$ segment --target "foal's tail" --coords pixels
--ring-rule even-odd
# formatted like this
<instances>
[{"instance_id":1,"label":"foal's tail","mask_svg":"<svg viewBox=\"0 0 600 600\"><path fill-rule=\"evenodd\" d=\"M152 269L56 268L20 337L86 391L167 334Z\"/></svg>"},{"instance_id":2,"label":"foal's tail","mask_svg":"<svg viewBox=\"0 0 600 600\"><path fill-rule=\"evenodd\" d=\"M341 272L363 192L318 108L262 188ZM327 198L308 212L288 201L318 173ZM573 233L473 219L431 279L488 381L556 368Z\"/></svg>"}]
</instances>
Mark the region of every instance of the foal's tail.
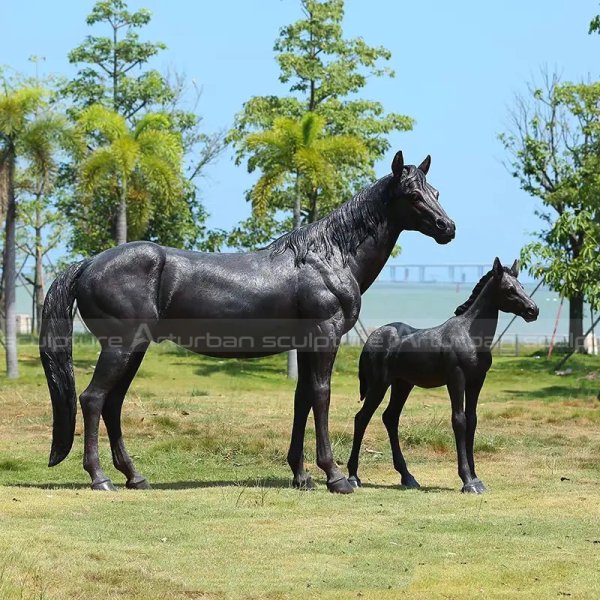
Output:
<instances>
[{"instance_id":1,"label":"foal's tail","mask_svg":"<svg viewBox=\"0 0 600 600\"><path fill-rule=\"evenodd\" d=\"M77 406L75 383L72 361L73 306L75 299L75 282L91 260L86 260L71 266L57 277L48 290L44 303L39 341L40 357L45 373L51 397L53 412L53 438L49 462L49 466L55 466L67 457L73 444Z\"/></svg>"}]
</instances>

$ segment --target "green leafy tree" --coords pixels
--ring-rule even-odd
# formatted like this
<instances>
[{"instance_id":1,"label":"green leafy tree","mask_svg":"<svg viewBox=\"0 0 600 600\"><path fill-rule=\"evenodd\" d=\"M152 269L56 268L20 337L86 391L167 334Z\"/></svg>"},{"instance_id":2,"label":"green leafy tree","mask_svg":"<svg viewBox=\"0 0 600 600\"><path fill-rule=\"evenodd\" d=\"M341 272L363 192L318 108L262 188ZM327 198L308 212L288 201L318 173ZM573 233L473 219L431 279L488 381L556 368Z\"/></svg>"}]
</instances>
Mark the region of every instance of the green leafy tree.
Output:
<instances>
[{"instance_id":1,"label":"green leafy tree","mask_svg":"<svg viewBox=\"0 0 600 600\"><path fill-rule=\"evenodd\" d=\"M147 113L164 113L168 116L172 129L180 133L184 157L184 170L187 181L181 188L181 196L168 221L159 217L164 211L163 196L157 198L155 205L135 222L140 226L133 230L134 214L130 218L130 239L151 239L163 244L189 247L198 246L210 248L219 241L216 233L207 231L205 224L206 216L196 185L205 167L219 155L223 148L223 134L218 133L210 135L203 132L201 119L196 113L199 94L197 89L189 90L184 78L178 74L164 75L148 66L152 59L166 47L163 43L146 41L140 37L140 31L150 23L151 13L146 9L130 11L125 0L100 0L95 3L87 21L88 26L103 30L106 35L90 35L68 55L70 62L79 66L78 74L63 89L73 100L72 114L76 116L82 110L98 103L123 116L132 128ZM66 186L71 186L72 193L63 195L60 208L68 216L72 226L71 246L75 253L86 255L96 253L110 246L114 238L114 233L107 224L113 223L117 217L112 211L118 204L110 189L104 189L82 216L74 168L66 168L63 179ZM89 139L90 147L95 148L95 140Z\"/></svg>"},{"instance_id":2,"label":"green leafy tree","mask_svg":"<svg viewBox=\"0 0 600 600\"><path fill-rule=\"evenodd\" d=\"M359 160L347 161L341 152L332 162L338 172L335 193L330 186L318 187L305 186L301 191L302 215L307 219L313 214L329 211L374 177L373 164L390 148L386 135L393 131L411 129L413 122L409 117L394 113L386 114L381 103L357 97L371 77L392 76L394 71L380 64L390 60L390 52L384 48L369 46L362 38L344 39L342 23L344 12L344 0L301 0L302 19L281 29L274 48L280 69L280 81L289 86L290 96L258 96L250 99L237 116L227 139L234 145L238 164L254 152L246 140L255 133L272 129L276 118L281 117L300 120L308 113L314 113L322 120L324 135L353 137L361 140L366 150ZM296 201L296 190L293 185L280 190L270 211L272 215L278 210L292 212ZM255 232L248 237L250 241L256 238ZM237 238L243 242L243 235Z\"/></svg>"},{"instance_id":3,"label":"green leafy tree","mask_svg":"<svg viewBox=\"0 0 600 600\"><path fill-rule=\"evenodd\" d=\"M164 114L147 113L130 130L124 117L100 105L92 105L81 113L78 124L81 131L99 141L98 146L83 159L79 168L79 186L88 208L93 209L94 198L117 197L116 216L113 229L114 241L118 244L127 243L130 229L143 230L154 211L161 210L161 219L168 219L173 205L181 194L182 179L181 174L182 149L180 135L172 131L170 122Z\"/></svg>"},{"instance_id":4,"label":"green leafy tree","mask_svg":"<svg viewBox=\"0 0 600 600\"><path fill-rule=\"evenodd\" d=\"M576 351L582 348L584 302L586 298L597 306L600 300L597 274L600 268L599 254L600 246L600 161L600 83L561 84L556 76L546 76L542 87L530 86L528 97L519 97L511 114L512 127L509 133L501 135L501 140L511 157L510 164L511 171L525 191L542 201L543 209L537 212L545 226L538 235L539 240L529 244L523 249L522 258L534 276L540 277L553 289L569 299L570 341Z\"/></svg>"},{"instance_id":5,"label":"green leafy tree","mask_svg":"<svg viewBox=\"0 0 600 600\"><path fill-rule=\"evenodd\" d=\"M44 179L48 180L54 167L54 156L58 140L64 135L66 128L64 120L52 112L49 102L49 92L41 87L21 82L11 82L4 80L0 94L0 190L3 197L0 204L5 207L4 215L5 227L3 258L4 334L5 338L7 373L9 377L18 377L16 341L16 260L17 194L19 190L18 169L23 168L40 183Z\"/></svg>"},{"instance_id":6,"label":"green leafy tree","mask_svg":"<svg viewBox=\"0 0 600 600\"><path fill-rule=\"evenodd\" d=\"M152 15L147 8L131 13L127 8L127 3L122 0L99 0L94 6L86 21L89 26L100 25L108 26L109 36L87 36L84 42L69 53L68 58L70 63L82 66L73 80L67 84L65 91L72 96L77 107L85 107L94 104L109 106L127 119L131 119L147 106L152 106L169 98L172 94L170 87L160 73L155 70L147 70L133 75L152 58L166 47L163 43L142 41L136 31L149 23Z\"/></svg>"},{"instance_id":7,"label":"green leafy tree","mask_svg":"<svg viewBox=\"0 0 600 600\"><path fill-rule=\"evenodd\" d=\"M19 194L18 228L17 237L18 248L24 257L24 262L20 270L22 279L32 287L32 321L31 334L39 333L45 294L45 273L49 265L47 258L49 253L63 243L65 231L64 220L61 214L52 208L51 190L44 190L45 185L39 185L41 180L26 183L35 185L22 194ZM33 273L28 275L24 268L29 259L33 259Z\"/></svg>"},{"instance_id":8,"label":"green leafy tree","mask_svg":"<svg viewBox=\"0 0 600 600\"><path fill-rule=\"evenodd\" d=\"M596 33L600 33L600 15L596 15L592 20L590 23L589 28L589 34Z\"/></svg>"},{"instance_id":9,"label":"green leafy tree","mask_svg":"<svg viewBox=\"0 0 600 600\"><path fill-rule=\"evenodd\" d=\"M305 221L312 222L319 218L317 198L332 198L339 190L339 180L336 169L340 166L351 166L364 161L368 154L367 148L359 137L347 135L327 135L325 131L325 119L313 113L308 113L298 120L287 117L276 118L271 129L251 134L244 139L249 153L248 170L260 169L261 175L250 194L254 212L259 217L266 215L269 209L285 209L285 197L294 196L293 215L293 227L298 228L302 222L302 197L311 198L311 204L306 207Z\"/></svg>"},{"instance_id":10,"label":"green leafy tree","mask_svg":"<svg viewBox=\"0 0 600 600\"><path fill-rule=\"evenodd\" d=\"M21 275L33 288L32 333L39 332L44 299L44 257L61 242L64 231L62 215L53 209L53 195L56 190L59 156L71 148L74 140L72 131L63 115L56 113L56 104L52 103L52 110L47 106L36 113L35 120L25 134L26 155L29 159L18 172L15 188L18 201L18 210L17 217L19 228L17 237L18 247L26 259L33 258L33 276Z\"/></svg>"}]
</instances>

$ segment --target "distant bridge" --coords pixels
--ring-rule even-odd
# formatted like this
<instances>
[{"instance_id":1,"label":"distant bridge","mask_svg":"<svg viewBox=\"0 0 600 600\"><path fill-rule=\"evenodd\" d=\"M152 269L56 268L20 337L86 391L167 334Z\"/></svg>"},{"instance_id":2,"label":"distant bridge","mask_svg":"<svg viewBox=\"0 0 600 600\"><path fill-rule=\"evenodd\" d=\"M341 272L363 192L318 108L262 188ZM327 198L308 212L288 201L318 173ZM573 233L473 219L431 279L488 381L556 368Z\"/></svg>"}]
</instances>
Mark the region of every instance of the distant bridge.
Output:
<instances>
[{"instance_id":1,"label":"distant bridge","mask_svg":"<svg viewBox=\"0 0 600 600\"><path fill-rule=\"evenodd\" d=\"M379 281L396 283L407 282L436 282L459 283L478 281L491 268L490 264L467 263L447 264L407 264L391 263L385 265L378 279Z\"/></svg>"}]
</instances>

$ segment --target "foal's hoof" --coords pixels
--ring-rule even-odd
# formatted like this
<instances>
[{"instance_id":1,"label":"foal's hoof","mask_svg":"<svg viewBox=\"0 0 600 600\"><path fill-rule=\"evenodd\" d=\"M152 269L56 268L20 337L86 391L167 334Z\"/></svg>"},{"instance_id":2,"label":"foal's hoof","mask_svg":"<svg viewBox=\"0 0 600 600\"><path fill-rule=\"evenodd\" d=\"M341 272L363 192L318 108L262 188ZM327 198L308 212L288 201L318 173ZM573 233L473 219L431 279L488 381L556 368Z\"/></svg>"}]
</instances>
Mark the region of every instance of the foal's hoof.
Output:
<instances>
[{"instance_id":1,"label":"foal's hoof","mask_svg":"<svg viewBox=\"0 0 600 600\"><path fill-rule=\"evenodd\" d=\"M309 491L315 489L315 485L310 475L306 474L301 476L294 478L292 482L293 487L299 490L304 491Z\"/></svg>"},{"instance_id":2,"label":"foal's hoof","mask_svg":"<svg viewBox=\"0 0 600 600\"><path fill-rule=\"evenodd\" d=\"M348 494L353 493L354 487L351 485L346 477L343 476L338 479L331 482L327 481L327 487L329 491L333 493Z\"/></svg>"},{"instance_id":3,"label":"foal's hoof","mask_svg":"<svg viewBox=\"0 0 600 600\"><path fill-rule=\"evenodd\" d=\"M113 484L110 479L107 479L102 481L96 482L91 483L91 489L95 491L116 491L116 487Z\"/></svg>"},{"instance_id":4,"label":"foal's hoof","mask_svg":"<svg viewBox=\"0 0 600 600\"><path fill-rule=\"evenodd\" d=\"M141 477L137 477L126 482L126 486L128 489L139 490L148 490L152 489L150 484L145 478Z\"/></svg>"},{"instance_id":5,"label":"foal's hoof","mask_svg":"<svg viewBox=\"0 0 600 600\"><path fill-rule=\"evenodd\" d=\"M482 481L478 479L475 479L463 485L462 493L468 493L481 494L485 492L486 488Z\"/></svg>"},{"instance_id":6,"label":"foal's hoof","mask_svg":"<svg viewBox=\"0 0 600 600\"><path fill-rule=\"evenodd\" d=\"M362 483L358 476L354 475L348 478L348 483L354 488L358 488L362 487Z\"/></svg>"},{"instance_id":7,"label":"foal's hoof","mask_svg":"<svg viewBox=\"0 0 600 600\"><path fill-rule=\"evenodd\" d=\"M402 486L409 489L418 489L421 487L417 480L410 474L408 476L404 477L401 478L401 486Z\"/></svg>"}]
</instances>

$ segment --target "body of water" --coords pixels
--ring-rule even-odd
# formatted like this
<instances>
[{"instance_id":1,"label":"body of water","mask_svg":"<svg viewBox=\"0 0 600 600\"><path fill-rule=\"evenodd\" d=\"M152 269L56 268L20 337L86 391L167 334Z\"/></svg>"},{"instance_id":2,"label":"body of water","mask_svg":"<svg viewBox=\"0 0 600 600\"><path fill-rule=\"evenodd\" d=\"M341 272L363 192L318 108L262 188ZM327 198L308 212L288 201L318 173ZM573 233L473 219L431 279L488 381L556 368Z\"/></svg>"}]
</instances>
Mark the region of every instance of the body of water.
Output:
<instances>
[{"instance_id":1,"label":"body of water","mask_svg":"<svg viewBox=\"0 0 600 600\"><path fill-rule=\"evenodd\" d=\"M452 316L456 307L461 304L470 296L475 283L446 283L384 282L378 281L364 294L360 318L366 329L371 330L390 322L402 321L419 328L434 326L440 324ZM560 303L560 298L557 294L542 286L533 297L540 309L540 316L535 323L527 323L518 317L505 336L506 341L512 341L518 334L520 341L537 343L551 337ZM31 314L32 309L30 293L23 287L19 287L17 294L17 312ZM557 340L563 340L568 334L568 302L564 302L557 330ZM512 316L501 313L498 329L499 334L508 323ZM588 328L591 323L589 309L586 309L584 328ZM523 283L526 289L530 294L536 286L535 282ZM75 328L80 329L76 321Z\"/></svg>"}]
</instances>

